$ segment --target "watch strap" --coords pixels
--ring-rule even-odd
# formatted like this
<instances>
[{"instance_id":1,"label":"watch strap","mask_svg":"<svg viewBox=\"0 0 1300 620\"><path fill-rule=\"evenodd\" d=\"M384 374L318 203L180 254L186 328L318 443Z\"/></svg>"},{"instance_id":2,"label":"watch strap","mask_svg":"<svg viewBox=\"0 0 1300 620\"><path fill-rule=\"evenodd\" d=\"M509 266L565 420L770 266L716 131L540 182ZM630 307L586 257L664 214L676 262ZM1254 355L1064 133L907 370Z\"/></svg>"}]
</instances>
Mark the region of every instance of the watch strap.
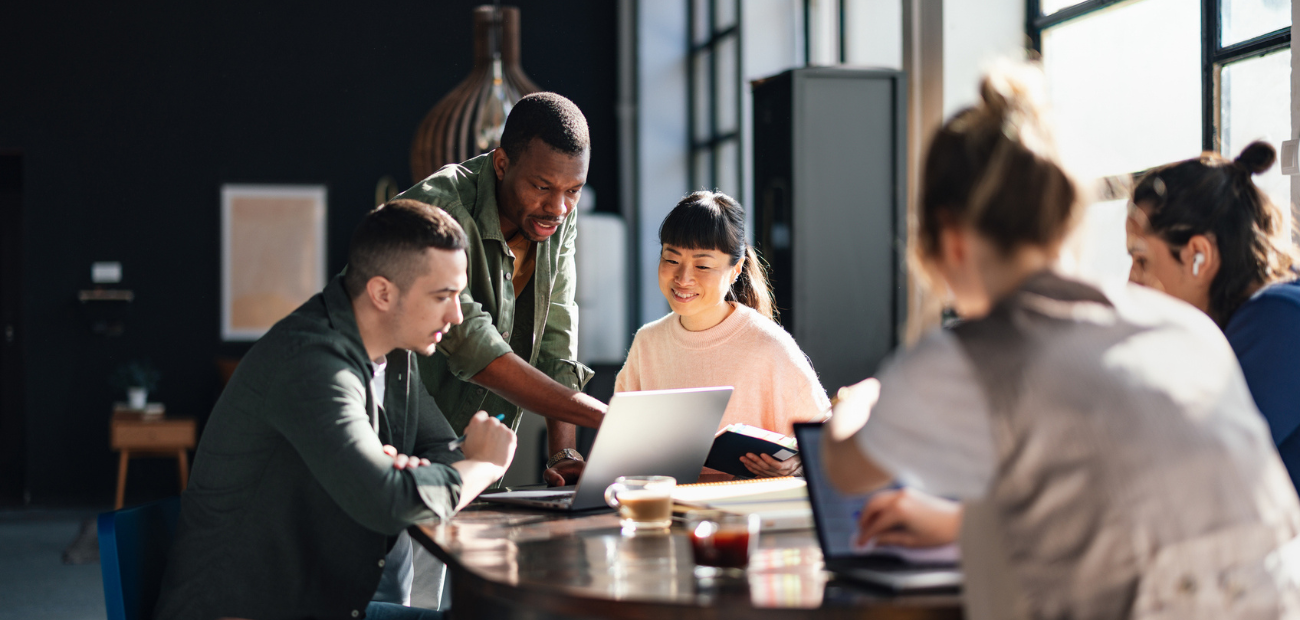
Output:
<instances>
[{"instance_id":1,"label":"watch strap","mask_svg":"<svg viewBox=\"0 0 1300 620\"><path fill-rule=\"evenodd\" d=\"M547 461L546 468L550 469L563 460L573 460L583 462L584 460L581 454L572 448L564 448L551 456Z\"/></svg>"}]
</instances>

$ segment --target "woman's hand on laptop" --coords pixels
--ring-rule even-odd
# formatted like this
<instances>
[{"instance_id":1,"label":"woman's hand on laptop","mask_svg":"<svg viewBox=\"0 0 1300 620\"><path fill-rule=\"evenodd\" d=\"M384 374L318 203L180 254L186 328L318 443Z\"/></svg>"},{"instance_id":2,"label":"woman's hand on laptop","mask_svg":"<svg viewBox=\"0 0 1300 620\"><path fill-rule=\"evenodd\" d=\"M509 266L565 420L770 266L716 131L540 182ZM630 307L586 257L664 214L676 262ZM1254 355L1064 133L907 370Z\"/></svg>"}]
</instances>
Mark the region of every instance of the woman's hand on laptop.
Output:
<instances>
[{"instance_id":1,"label":"woman's hand on laptop","mask_svg":"<svg viewBox=\"0 0 1300 620\"><path fill-rule=\"evenodd\" d=\"M765 453L761 454L748 453L740 457L741 463L757 477L777 477L792 476L801 469L801 459L797 456L792 456L783 462Z\"/></svg>"},{"instance_id":2,"label":"woman's hand on laptop","mask_svg":"<svg viewBox=\"0 0 1300 620\"><path fill-rule=\"evenodd\" d=\"M933 547L957 542L963 510L960 503L907 488L877 492L867 501L859 518L859 531L854 542L856 546L862 546L874 538L877 545L911 547Z\"/></svg>"}]
</instances>

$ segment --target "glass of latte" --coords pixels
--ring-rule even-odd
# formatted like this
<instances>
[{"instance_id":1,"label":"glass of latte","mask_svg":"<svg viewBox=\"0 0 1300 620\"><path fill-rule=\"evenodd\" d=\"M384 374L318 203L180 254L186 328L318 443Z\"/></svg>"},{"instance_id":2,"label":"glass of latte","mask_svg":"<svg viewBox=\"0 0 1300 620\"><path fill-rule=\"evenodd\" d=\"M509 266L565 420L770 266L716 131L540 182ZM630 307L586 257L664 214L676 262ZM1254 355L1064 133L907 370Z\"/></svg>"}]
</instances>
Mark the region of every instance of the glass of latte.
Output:
<instances>
[{"instance_id":1,"label":"glass of latte","mask_svg":"<svg viewBox=\"0 0 1300 620\"><path fill-rule=\"evenodd\" d=\"M619 478L605 490L605 498L608 505L618 509L623 532L627 534L634 533L639 530L660 530L668 528L671 524L672 512L672 493L676 483L674 478L667 476L624 476Z\"/></svg>"}]
</instances>

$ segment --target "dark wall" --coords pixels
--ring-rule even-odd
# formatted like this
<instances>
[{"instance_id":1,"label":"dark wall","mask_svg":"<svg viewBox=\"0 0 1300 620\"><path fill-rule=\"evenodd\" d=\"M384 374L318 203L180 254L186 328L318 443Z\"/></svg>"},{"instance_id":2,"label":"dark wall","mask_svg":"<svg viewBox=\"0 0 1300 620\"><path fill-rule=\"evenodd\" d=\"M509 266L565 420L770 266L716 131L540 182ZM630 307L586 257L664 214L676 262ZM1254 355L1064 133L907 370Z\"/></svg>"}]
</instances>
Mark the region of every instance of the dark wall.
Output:
<instances>
[{"instance_id":1,"label":"dark wall","mask_svg":"<svg viewBox=\"0 0 1300 620\"><path fill-rule=\"evenodd\" d=\"M117 465L106 444L110 403L124 398L109 386L109 374L124 361L146 357L163 371L159 397L172 413L205 418L220 390L215 357L241 354L248 346L222 342L219 333L219 188L224 182L321 183L329 186L329 273L343 268L348 235L372 202L377 181L386 174L409 186L408 152L414 131L427 111L468 73L471 61L470 12L479 2L444 0L438 2L302 3L253 2L193 3L5 3L0 9L0 148L21 150L24 164L24 368L26 379L27 486L34 501L102 501L111 497ZM520 0L523 69L539 86L571 97L587 113L594 147L588 182L601 194L600 209L617 211L615 3L604 0ZM74 295L90 285L90 263L99 260L121 261L124 287L136 291L123 336L93 336ZM172 464L134 461L127 496L175 484Z\"/></svg>"}]
</instances>

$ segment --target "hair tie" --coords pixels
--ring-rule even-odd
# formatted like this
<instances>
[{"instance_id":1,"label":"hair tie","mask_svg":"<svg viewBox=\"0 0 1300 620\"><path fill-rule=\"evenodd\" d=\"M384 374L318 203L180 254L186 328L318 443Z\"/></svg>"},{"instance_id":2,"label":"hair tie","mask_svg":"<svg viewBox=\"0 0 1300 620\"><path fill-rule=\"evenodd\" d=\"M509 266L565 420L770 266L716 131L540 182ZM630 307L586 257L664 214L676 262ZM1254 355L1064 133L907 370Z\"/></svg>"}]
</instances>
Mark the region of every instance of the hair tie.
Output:
<instances>
[{"instance_id":1,"label":"hair tie","mask_svg":"<svg viewBox=\"0 0 1300 620\"><path fill-rule=\"evenodd\" d=\"M1167 187L1161 176L1155 176L1152 182L1152 191L1162 200L1166 199L1167 191Z\"/></svg>"}]
</instances>

